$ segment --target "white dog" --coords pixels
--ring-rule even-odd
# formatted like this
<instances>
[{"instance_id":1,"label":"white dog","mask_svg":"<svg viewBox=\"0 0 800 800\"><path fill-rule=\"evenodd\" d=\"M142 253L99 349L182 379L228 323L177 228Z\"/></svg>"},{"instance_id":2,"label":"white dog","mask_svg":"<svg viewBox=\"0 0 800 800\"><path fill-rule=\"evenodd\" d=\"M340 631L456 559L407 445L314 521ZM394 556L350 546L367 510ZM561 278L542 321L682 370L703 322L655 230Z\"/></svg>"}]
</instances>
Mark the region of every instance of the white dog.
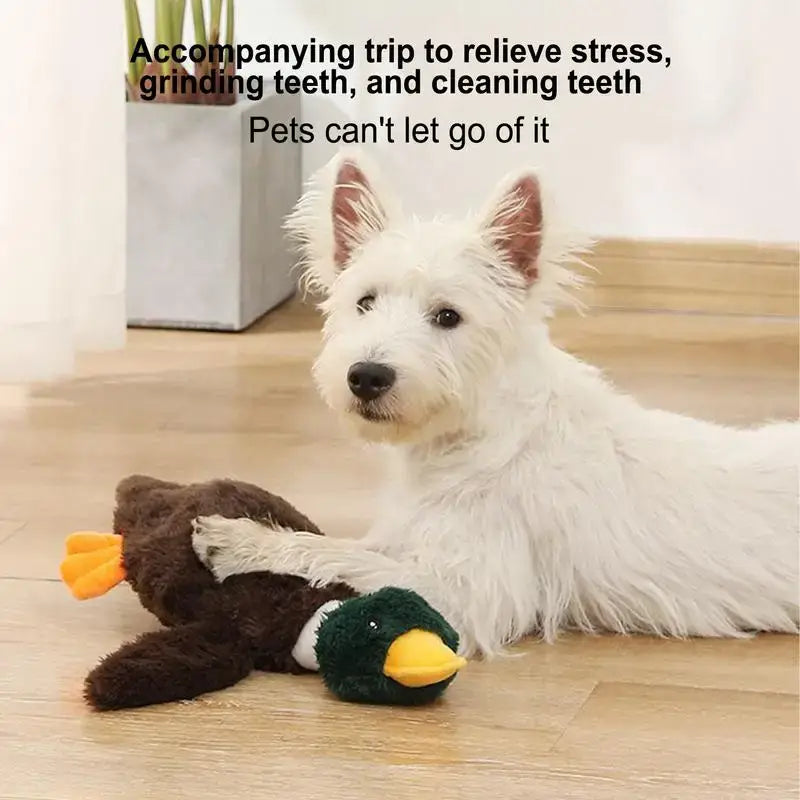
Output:
<instances>
[{"instance_id":1,"label":"white dog","mask_svg":"<svg viewBox=\"0 0 800 800\"><path fill-rule=\"evenodd\" d=\"M324 399L366 440L386 443L396 459L396 474L379 518L364 539L340 539L270 530L252 521L202 517L195 522L194 548L221 581L233 573L268 570L299 575L317 584L340 580L365 593L390 584L414 589L442 612L461 633L463 654L491 654L532 631L552 640L562 628L688 636L740 636L751 630L798 632L798 466L800 425L789 421L744 431L644 407L615 390L598 371L552 345L545 320L576 280L566 265L578 245L554 231L535 175L524 171L505 180L481 215L460 222L405 220L363 156L344 152L318 174L287 225L300 240L311 281L325 292L324 348L313 370Z\"/></svg>"}]
</instances>

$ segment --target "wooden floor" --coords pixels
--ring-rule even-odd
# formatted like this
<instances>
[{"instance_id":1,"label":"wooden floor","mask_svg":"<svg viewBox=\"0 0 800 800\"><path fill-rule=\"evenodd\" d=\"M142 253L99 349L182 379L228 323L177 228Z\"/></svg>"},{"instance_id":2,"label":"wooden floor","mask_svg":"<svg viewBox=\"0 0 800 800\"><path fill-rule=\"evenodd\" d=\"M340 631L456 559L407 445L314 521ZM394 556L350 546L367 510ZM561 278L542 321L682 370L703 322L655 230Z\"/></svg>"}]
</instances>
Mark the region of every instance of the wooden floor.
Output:
<instances>
[{"instance_id":1,"label":"wooden floor","mask_svg":"<svg viewBox=\"0 0 800 800\"><path fill-rule=\"evenodd\" d=\"M134 470L183 481L224 475L252 480L285 495L332 534L359 534L372 514L377 458L341 435L311 387L308 368L319 338L316 314L292 302L245 335L134 331L125 352L85 357L75 379L33 390L0 389L0 798L61 800L173 798L487 798L681 799L765 798L784 800L798 795L798 642L794 637L765 636L749 641L663 641L646 638L567 637L554 646L530 641L516 649L518 657L468 665L438 706L421 709L366 708L342 704L328 697L317 677L254 675L235 688L194 702L127 713L90 714L80 701L81 678L100 656L155 623L125 586L88 604L73 601L56 577L64 534L75 528L107 528L115 481ZM788 320L611 312L555 321L555 339L604 368L624 387L650 403L736 424L798 414L798 323Z\"/></svg>"}]
</instances>

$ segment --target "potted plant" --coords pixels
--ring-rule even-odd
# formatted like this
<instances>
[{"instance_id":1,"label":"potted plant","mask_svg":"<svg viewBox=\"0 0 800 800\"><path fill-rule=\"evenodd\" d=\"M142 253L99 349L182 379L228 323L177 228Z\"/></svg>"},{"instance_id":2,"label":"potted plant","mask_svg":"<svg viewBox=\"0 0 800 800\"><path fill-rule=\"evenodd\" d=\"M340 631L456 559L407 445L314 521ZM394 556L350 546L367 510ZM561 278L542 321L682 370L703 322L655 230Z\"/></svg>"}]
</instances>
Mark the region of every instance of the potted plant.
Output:
<instances>
[{"instance_id":1,"label":"potted plant","mask_svg":"<svg viewBox=\"0 0 800 800\"><path fill-rule=\"evenodd\" d=\"M262 93L236 76L236 64L225 54L217 61L212 45L234 45L234 0L190 0L195 42L183 40L187 0L154 0L155 37L148 41L143 34L137 0L125 0L128 61L126 73L128 214L127 219L127 307L130 326L241 330L293 294L292 260L282 233L282 222L301 194L301 145L289 142L277 144L265 136L250 137L250 117L257 116L281 122L300 119L299 95L277 95L265 80ZM208 57L199 61L165 58L164 53L186 55L194 44L193 54L208 51ZM245 85L250 96L238 94Z\"/></svg>"}]
</instances>

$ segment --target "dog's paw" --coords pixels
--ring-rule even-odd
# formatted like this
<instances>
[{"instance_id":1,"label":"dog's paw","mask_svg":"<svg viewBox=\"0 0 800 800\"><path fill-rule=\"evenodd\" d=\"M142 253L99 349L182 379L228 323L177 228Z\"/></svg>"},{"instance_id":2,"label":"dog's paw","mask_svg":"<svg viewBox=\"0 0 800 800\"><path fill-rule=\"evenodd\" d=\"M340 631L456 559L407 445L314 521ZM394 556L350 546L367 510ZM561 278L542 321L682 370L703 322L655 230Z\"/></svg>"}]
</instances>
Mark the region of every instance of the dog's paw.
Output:
<instances>
[{"instance_id":1,"label":"dog's paw","mask_svg":"<svg viewBox=\"0 0 800 800\"><path fill-rule=\"evenodd\" d=\"M246 564L252 557L252 547L249 535L251 526L255 523L248 519L230 519L217 515L205 517L199 517L193 520L192 546L198 558L214 575L219 582L231 575L243 571Z\"/></svg>"}]
</instances>

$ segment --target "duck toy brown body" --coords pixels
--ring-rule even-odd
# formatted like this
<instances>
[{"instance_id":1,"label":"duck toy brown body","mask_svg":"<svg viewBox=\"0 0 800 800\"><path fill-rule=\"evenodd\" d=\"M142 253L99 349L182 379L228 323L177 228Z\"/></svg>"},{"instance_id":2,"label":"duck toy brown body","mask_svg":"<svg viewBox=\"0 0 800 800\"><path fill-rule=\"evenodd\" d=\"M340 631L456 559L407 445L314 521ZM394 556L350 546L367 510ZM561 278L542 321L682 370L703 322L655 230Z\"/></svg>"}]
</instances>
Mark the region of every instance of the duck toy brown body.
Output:
<instances>
[{"instance_id":1,"label":"duck toy brown body","mask_svg":"<svg viewBox=\"0 0 800 800\"><path fill-rule=\"evenodd\" d=\"M233 575L220 584L197 558L191 544L193 518L215 514L236 518L246 516L273 526L323 535L314 524L282 498L248 483L226 480L183 485L134 474L118 484L112 533L78 532L68 536L60 575L77 599L98 597L124 580L165 627L138 637L104 658L85 679L84 697L97 710L121 709L192 698L233 685L254 670L296 673L318 671L329 689L342 700L381 704L417 705L437 700L466 661L457 655L458 635L442 616L415 592L391 587L361 597L343 583L314 588L302 578L268 572Z\"/></svg>"}]
</instances>

